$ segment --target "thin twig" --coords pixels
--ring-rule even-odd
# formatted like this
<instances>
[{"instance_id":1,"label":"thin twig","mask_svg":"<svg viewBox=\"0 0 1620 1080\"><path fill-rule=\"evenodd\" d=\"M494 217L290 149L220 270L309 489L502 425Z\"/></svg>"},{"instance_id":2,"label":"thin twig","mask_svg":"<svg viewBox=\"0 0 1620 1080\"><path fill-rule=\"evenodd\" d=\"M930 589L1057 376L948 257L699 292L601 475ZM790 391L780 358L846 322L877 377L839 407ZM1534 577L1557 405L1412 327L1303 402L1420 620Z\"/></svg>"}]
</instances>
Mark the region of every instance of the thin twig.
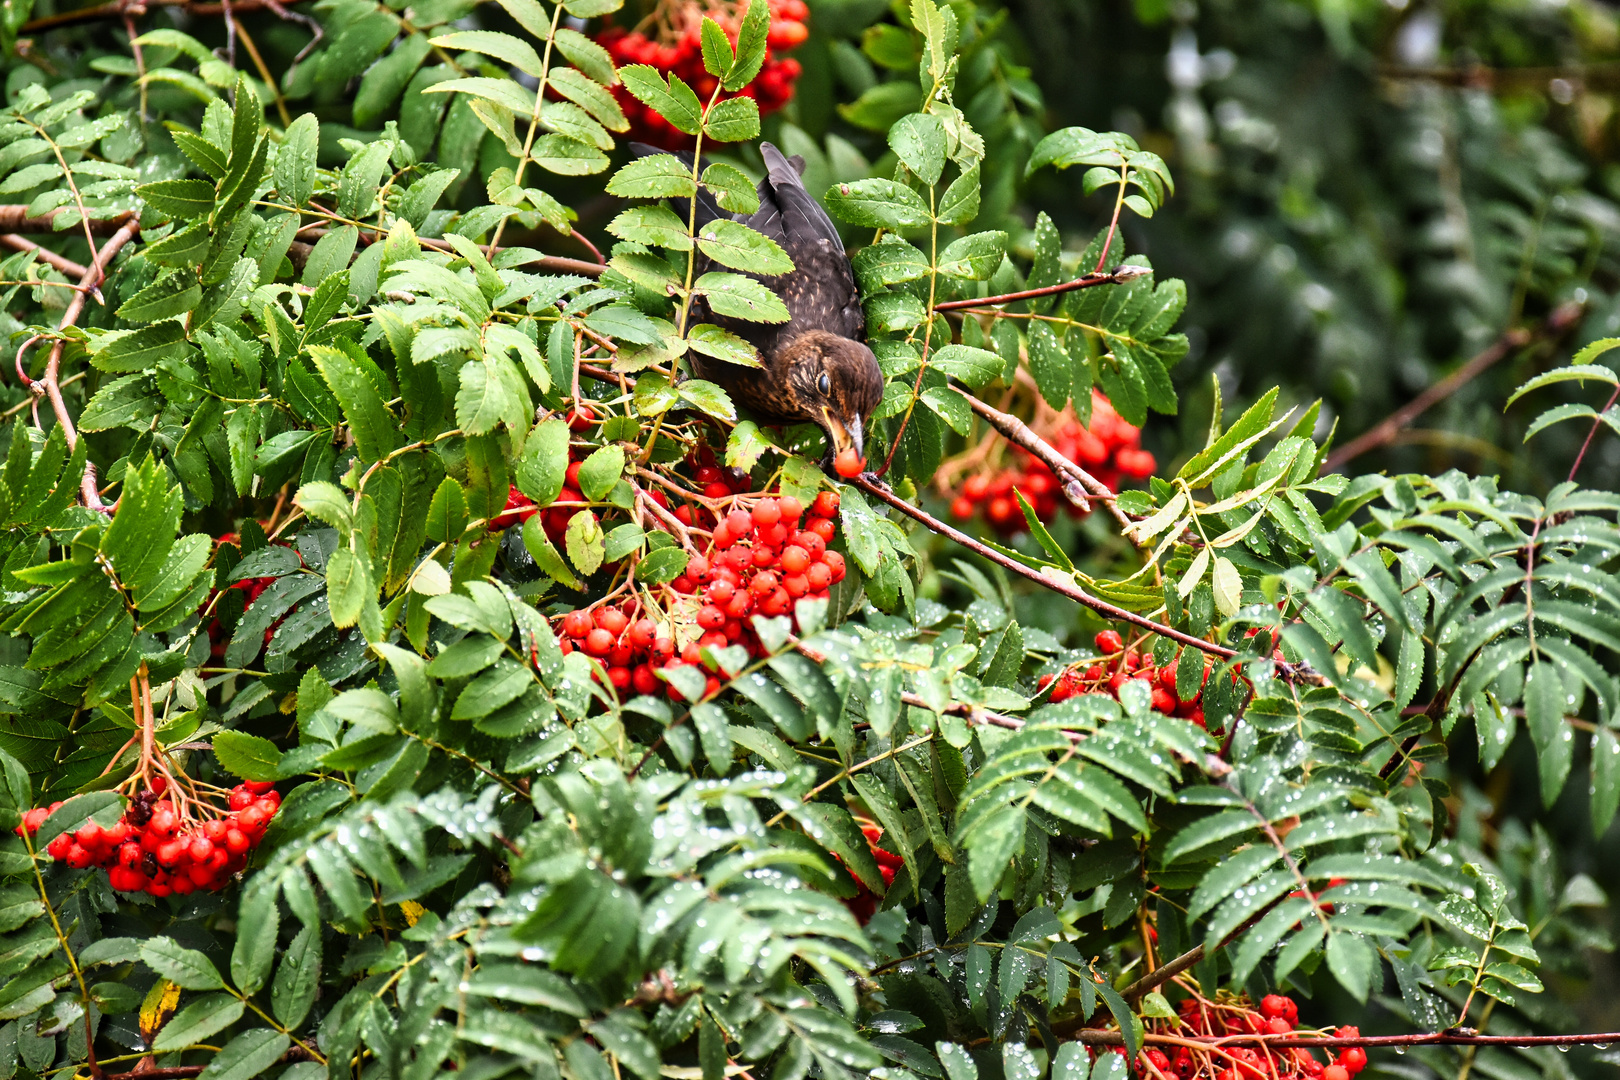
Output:
<instances>
[{"instance_id":1,"label":"thin twig","mask_svg":"<svg viewBox=\"0 0 1620 1080\"><path fill-rule=\"evenodd\" d=\"M1238 655L1237 650L1206 641L1097 598L1065 580L1044 574L990 547L893 494L893 492L862 477L848 481L858 488L878 498L918 521L934 532L953 540L984 558L1085 606L1111 620L1125 622L1223 659L1229 659ZM1316 685L1322 683L1322 677L1306 665L1277 662L1277 669L1284 678Z\"/></svg>"},{"instance_id":2,"label":"thin twig","mask_svg":"<svg viewBox=\"0 0 1620 1080\"><path fill-rule=\"evenodd\" d=\"M75 324L83 310L87 290L97 287L105 277L105 270L118 253L139 232L139 224L132 220L125 223L95 256L80 282L84 289L76 292L57 328L59 332ZM36 397L42 394L49 399L58 423L62 427L67 447L70 452L77 446L78 435L61 393L59 379L60 363L66 340L60 337L53 346L40 380L28 386ZM96 472L94 463L87 461L81 484L81 495L86 507L105 511L109 509L102 504L96 482Z\"/></svg>"},{"instance_id":3,"label":"thin twig","mask_svg":"<svg viewBox=\"0 0 1620 1080\"><path fill-rule=\"evenodd\" d=\"M54 220L59 214L71 208L59 208L38 216L29 216L27 205L0 205L0 232L11 233L55 233ZM92 235L111 235L135 216L132 212L124 212L107 218L86 218L83 223Z\"/></svg>"},{"instance_id":4,"label":"thin twig","mask_svg":"<svg viewBox=\"0 0 1620 1080\"><path fill-rule=\"evenodd\" d=\"M65 274L82 279L88 272L87 268L57 253L21 236L8 233L0 235L0 244L14 249L18 251L35 253L37 259Z\"/></svg>"},{"instance_id":5,"label":"thin twig","mask_svg":"<svg viewBox=\"0 0 1620 1080\"><path fill-rule=\"evenodd\" d=\"M1152 273L1150 268L1138 266L1122 266L1113 272L1087 274L1073 280L1050 286L976 299L965 299L939 303L934 306L934 311L942 311L986 307L1060 294L1096 286L1127 283Z\"/></svg>"},{"instance_id":6,"label":"thin twig","mask_svg":"<svg viewBox=\"0 0 1620 1080\"><path fill-rule=\"evenodd\" d=\"M1478 1035L1450 1029L1441 1032L1398 1035L1346 1037L1330 1036L1319 1037L1255 1035L1241 1035L1190 1039L1186 1036L1173 1036L1147 1032L1140 1037L1145 1045L1183 1045L1193 1041L1211 1048L1248 1046L1278 1048L1329 1049L1426 1046L1430 1045L1519 1047L1597 1045L1620 1042L1620 1032L1588 1033L1569 1035ZM1072 1033L1073 1040L1092 1045L1124 1045L1118 1030L1083 1028Z\"/></svg>"},{"instance_id":7,"label":"thin twig","mask_svg":"<svg viewBox=\"0 0 1620 1080\"><path fill-rule=\"evenodd\" d=\"M1602 414L1607 413L1620 398L1620 386L1618 384L1598 416L1594 417L1590 428L1573 462L1568 474L1567 481L1572 483L1581 464L1602 422Z\"/></svg>"},{"instance_id":8,"label":"thin twig","mask_svg":"<svg viewBox=\"0 0 1620 1080\"><path fill-rule=\"evenodd\" d=\"M222 4L217 2L199 2L195 0L144 0L138 5L122 0L112 0L112 2L38 18L25 23L18 32L19 36L28 36L76 25L108 19L121 19L130 14L143 13L137 8L158 7L180 8L195 16L206 17L222 14ZM232 10L236 13L266 9L274 9L279 6L271 0L232 0ZM286 0L293 4L300 0Z\"/></svg>"},{"instance_id":9,"label":"thin twig","mask_svg":"<svg viewBox=\"0 0 1620 1080\"><path fill-rule=\"evenodd\" d=\"M1584 310L1583 305L1571 302L1558 307L1535 329L1516 327L1505 332L1494 342L1445 378L1429 387L1368 431L1329 453L1323 467L1324 472L1336 471L1350 460L1393 441L1399 433L1419 416L1513 352L1538 340L1557 336L1574 325Z\"/></svg>"}]
</instances>

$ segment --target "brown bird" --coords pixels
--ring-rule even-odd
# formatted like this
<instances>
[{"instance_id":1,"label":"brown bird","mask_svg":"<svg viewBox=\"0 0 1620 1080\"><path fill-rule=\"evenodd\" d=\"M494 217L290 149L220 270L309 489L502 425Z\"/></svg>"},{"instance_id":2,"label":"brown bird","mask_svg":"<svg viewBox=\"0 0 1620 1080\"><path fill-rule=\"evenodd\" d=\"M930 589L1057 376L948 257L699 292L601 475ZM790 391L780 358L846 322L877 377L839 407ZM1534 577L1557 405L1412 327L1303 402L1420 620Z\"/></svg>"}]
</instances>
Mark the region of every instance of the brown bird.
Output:
<instances>
[{"instance_id":1,"label":"brown bird","mask_svg":"<svg viewBox=\"0 0 1620 1080\"><path fill-rule=\"evenodd\" d=\"M820 426L827 435L830 458L852 449L857 460L863 457L867 422L882 397L884 379L871 348L864 342L865 318L851 266L833 222L802 184L803 159L785 157L774 145L760 145L767 172L758 186L760 206L753 215L727 215L706 192L699 191L696 221L699 228L720 216L740 221L777 242L794 262L794 271L774 278L748 274L771 288L783 301L791 316L786 323L762 324L705 313L703 317L746 339L758 349L762 366L754 369L691 353L696 376L719 384L763 422L778 425L809 422ZM631 144L638 157L660 152L653 147ZM715 267L700 256L699 272ZM681 215L686 216L685 200L674 200Z\"/></svg>"}]
</instances>

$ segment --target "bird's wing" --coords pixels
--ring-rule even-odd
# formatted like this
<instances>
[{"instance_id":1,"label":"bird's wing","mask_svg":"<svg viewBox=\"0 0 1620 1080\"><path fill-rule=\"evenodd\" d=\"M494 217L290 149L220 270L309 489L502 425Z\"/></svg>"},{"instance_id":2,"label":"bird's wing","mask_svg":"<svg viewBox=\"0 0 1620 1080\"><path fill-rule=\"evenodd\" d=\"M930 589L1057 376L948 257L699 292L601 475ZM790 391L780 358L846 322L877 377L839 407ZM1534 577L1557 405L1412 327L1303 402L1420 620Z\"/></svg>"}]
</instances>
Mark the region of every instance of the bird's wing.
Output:
<instances>
[{"instance_id":1,"label":"bird's wing","mask_svg":"<svg viewBox=\"0 0 1620 1080\"><path fill-rule=\"evenodd\" d=\"M775 284L792 314L791 330L823 329L842 336L859 339L864 336L864 312L842 240L827 213L805 188L799 174L803 167L802 159L786 157L769 142L760 144L768 175L760 185L761 207L747 224L780 243L795 263L795 271Z\"/></svg>"},{"instance_id":2,"label":"bird's wing","mask_svg":"<svg viewBox=\"0 0 1620 1080\"><path fill-rule=\"evenodd\" d=\"M697 197L697 215L696 222L698 229L712 220L733 217L719 206L710 192L700 186ZM630 142L629 149L636 159L670 153L691 167L694 156L688 151L667 151L640 142ZM690 213L690 204L686 198L669 198L669 204L684 221Z\"/></svg>"}]
</instances>

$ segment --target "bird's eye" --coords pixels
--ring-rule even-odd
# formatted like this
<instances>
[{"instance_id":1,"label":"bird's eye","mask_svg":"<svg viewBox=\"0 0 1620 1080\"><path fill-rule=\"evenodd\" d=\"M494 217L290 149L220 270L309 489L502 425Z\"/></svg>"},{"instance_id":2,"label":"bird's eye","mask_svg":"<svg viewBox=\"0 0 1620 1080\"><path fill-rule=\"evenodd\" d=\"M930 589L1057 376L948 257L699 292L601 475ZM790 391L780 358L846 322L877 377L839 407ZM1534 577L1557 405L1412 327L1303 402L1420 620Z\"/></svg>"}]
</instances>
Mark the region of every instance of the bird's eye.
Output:
<instances>
[{"instance_id":1,"label":"bird's eye","mask_svg":"<svg viewBox=\"0 0 1620 1080\"><path fill-rule=\"evenodd\" d=\"M828 373L822 372L818 379L817 385L819 392L826 396L830 391L830 379Z\"/></svg>"}]
</instances>

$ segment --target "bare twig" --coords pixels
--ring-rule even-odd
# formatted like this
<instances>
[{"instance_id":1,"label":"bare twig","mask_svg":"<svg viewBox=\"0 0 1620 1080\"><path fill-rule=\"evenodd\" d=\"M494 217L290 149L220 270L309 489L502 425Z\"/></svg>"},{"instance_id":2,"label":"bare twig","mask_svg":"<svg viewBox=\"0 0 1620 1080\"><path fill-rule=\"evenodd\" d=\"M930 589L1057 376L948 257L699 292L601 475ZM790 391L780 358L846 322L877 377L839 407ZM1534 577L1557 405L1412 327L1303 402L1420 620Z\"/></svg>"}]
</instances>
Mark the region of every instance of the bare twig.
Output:
<instances>
[{"instance_id":1,"label":"bare twig","mask_svg":"<svg viewBox=\"0 0 1620 1080\"><path fill-rule=\"evenodd\" d=\"M1590 428L1572 464L1567 478L1567 482L1573 482L1577 472L1602 422L1601 413L1607 413L1620 399L1620 385L1617 386L1604 406L1599 412L1600 416L1594 417Z\"/></svg>"},{"instance_id":2,"label":"bare twig","mask_svg":"<svg viewBox=\"0 0 1620 1080\"><path fill-rule=\"evenodd\" d=\"M0 244L24 252L33 252L38 260L66 274L82 279L88 273L87 268L21 236L8 233L0 235Z\"/></svg>"},{"instance_id":3,"label":"bare twig","mask_svg":"<svg viewBox=\"0 0 1620 1080\"><path fill-rule=\"evenodd\" d=\"M36 217L29 217L26 205L0 205L0 233L53 233L58 232L53 223L56 216L69 208L60 208ZM111 235L134 217L133 213L125 212L109 218L95 219L86 218L83 223L92 235Z\"/></svg>"},{"instance_id":4,"label":"bare twig","mask_svg":"<svg viewBox=\"0 0 1620 1080\"><path fill-rule=\"evenodd\" d=\"M1102 285L1127 283L1152 273L1150 268L1138 266L1122 266L1113 272L1088 274L1070 281L1050 286L977 299L965 299L939 303L934 306L934 311L943 311L987 307L1070 292Z\"/></svg>"},{"instance_id":5,"label":"bare twig","mask_svg":"<svg viewBox=\"0 0 1620 1080\"><path fill-rule=\"evenodd\" d=\"M1516 350L1541 339L1555 337L1573 326L1585 308L1579 303L1567 303L1554 310L1540 326L1534 329L1515 327L1505 332L1493 343L1446 377L1426 389L1370 430L1329 453L1322 471L1335 471L1354 458L1389 443L1416 418Z\"/></svg>"},{"instance_id":6,"label":"bare twig","mask_svg":"<svg viewBox=\"0 0 1620 1080\"><path fill-rule=\"evenodd\" d=\"M1114 503L1115 494L1104 484L1080 466L1060 453L1018 417L995 408L959 386L971 408L1012 443L1026 450L1040 460L1060 478L1067 476L1068 480L1062 484L1063 493L1083 510L1090 510L1087 493L1105 504L1122 528L1130 525L1131 521Z\"/></svg>"},{"instance_id":7,"label":"bare twig","mask_svg":"<svg viewBox=\"0 0 1620 1080\"><path fill-rule=\"evenodd\" d=\"M38 18L25 23L19 30L19 36L28 36L77 25L109 19L121 19L128 15L144 15L146 7L160 7L179 8L194 16L207 17L223 14L223 4L216 2L200 2L196 0L143 0L139 3L133 3L128 0L112 0L112 2ZM232 0L231 6L233 13L239 13L279 7L273 0ZM300 0L286 0L293 4Z\"/></svg>"},{"instance_id":8,"label":"bare twig","mask_svg":"<svg viewBox=\"0 0 1620 1080\"><path fill-rule=\"evenodd\" d=\"M79 283L85 288L75 294L58 326L59 332L75 324L83 309L88 290L97 287L105 277L105 270L115 256L139 231L139 224L132 220L125 223L100 250ZM37 396L43 394L50 402L57 421L63 429L67 447L70 452L76 447L78 435L61 394L59 379L60 363L66 340L58 339L53 346L40 380L29 385L30 391ZM94 463L87 461L81 484L81 495L86 506L93 509L107 511L99 496Z\"/></svg>"},{"instance_id":9,"label":"bare twig","mask_svg":"<svg viewBox=\"0 0 1620 1080\"><path fill-rule=\"evenodd\" d=\"M1209 642L1095 597L1071 583L1066 575L1048 576L988 546L897 496L891 491L862 477L858 477L848 482L921 523L933 531L955 541L1001 567L1035 582L1086 607L1111 620L1125 622L1216 657L1228 659L1238 655L1236 650ZM1322 677L1306 665L1277 662L1278 672L1285 678L1314 685L1322 684Z\"/></svg>"},{"instance_id":10,"label":"bare twig","mask_svg":"<svg viewBox=\"0 0 1620 1080\"><path fill-rule=\"evenodd\" d=\"M1193 1042L1210 1047L1264 1046L1274 1048L1328 1049L1426 1046L1430 1045L1519 1047L1597 1045L1620 1042L1620 1032L1590 1033L1571 1035L1489 1035L1469 1034L1457 1028L1440 1032L1399 1035L1344 1037L1331 1036L1315 1037L1298 1036L1240 1035L1205 1038L1144 1033L1141 1038L1145 1045L1184 1045ZM1118 1030L1085 1028L1073 1032L1072 1039L1091 1045L1124 1045Z\"/></svg>"}]
</instances>

